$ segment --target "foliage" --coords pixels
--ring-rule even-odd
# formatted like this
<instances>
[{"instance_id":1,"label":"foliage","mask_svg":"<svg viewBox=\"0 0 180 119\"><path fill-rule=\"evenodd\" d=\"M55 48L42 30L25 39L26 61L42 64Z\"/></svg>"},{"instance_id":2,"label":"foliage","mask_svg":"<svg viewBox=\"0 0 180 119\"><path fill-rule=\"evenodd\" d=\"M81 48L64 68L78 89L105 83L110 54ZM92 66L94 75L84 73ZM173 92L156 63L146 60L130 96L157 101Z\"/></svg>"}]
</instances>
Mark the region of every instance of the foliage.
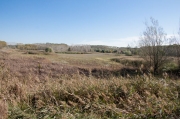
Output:
<instances>
[{"instance_id":1,"label":"foliage","mask_svg":"<svg viewBox=\"0 0 180 119\"><path fill-rule=\"evenodd\" d=\"M163 65L162 70L163 71L165 72L177 70L178 69L178 65L175 63L171 61Z\"/></svg>"},{"instance_id":2,"label":"foliage","mask_svg":"<svg viewBox=\"0 0 180 119\"><path fill-rule=\"evenodd\" d=\"M101 45L91 45L91 47L95 52L108 53L117 53L119 49L118 47L109 46Z\"/></svg>"},{"instance_id":3,"label":"foliage","mask_svg":"<svg viewBox=\"0 0 180 119\"><path fill-rule=\"evenodd\" d=\"M127 56L132 56L132 52L128 50L127 50L123 52L125 53L124 54Z\"/></svg>"},{"instance_id":4,"label":"foliage","mask_svg":"<svg viewBox=\"0 0 180 119\"><path fill-rule=\"evenodd\" d=\"M55 52L63 52L68 51L68 45L63 43L59 44L53 43L48 43L44 44L45 47L49 47Z\"/></svg>"},{"instance_id":5,"label":"foliage","mask_svg":"<svg viewBox=\"0 0 180 119\"><path fill-rule=\"evenodd\" d=\"M52 48L49 48L49 47L45 49L45 52L52 52Z\"/></svg>"},{"instance_id":6,"label":"foliage","mask_svg":"<svg viewBox=\"0 0 180 119\"><path fill-rule=\"evenodd\" d=\"M112 58L111 61L114 61L122 64L126 66L140 67L141 67L141 65L145 64L144 61L140 60L131 60L116 58Z\"/></svg>"}]
</instances>

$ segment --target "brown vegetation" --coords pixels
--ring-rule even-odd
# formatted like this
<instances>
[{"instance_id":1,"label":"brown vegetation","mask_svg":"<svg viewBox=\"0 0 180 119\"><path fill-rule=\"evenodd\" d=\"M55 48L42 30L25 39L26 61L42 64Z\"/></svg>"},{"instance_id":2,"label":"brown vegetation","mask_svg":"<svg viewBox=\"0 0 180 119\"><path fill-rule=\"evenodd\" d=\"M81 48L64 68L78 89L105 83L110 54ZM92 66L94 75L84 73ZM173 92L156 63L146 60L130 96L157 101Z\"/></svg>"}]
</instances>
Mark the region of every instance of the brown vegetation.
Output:
<instances>
[{"instance_id":1,"label":"brown vegetation","mask_svg":"<svg viewBox=\"0 0 180 119\"><path fill-rule=\"evenodd\" d=\"M34 118L81 118L136 118L177 118L179 116L179 106L180 84L179 80L169 80L168 74L164 74L162 79L155 78L150 74L143 74L138 67L134 69L131 65L119 67L118 63L106 59L106 54L102 55L102 59L91 60L89 55L89 60L84 59L80 59L81 65L75 65L79 60L76 55L60 55L53 54L49 55L32 55L24 54L15 50L8 50L1 52L0 63L0 79L1 77L0 86L0 113L5 119L7 116L11 119L18 118L27 118L25 119ZM68 57L68 64L65 64L52 57L60 57L65 59L65 56ZM137 71L135 69L139 70L140 74L130 75ZM95 59L98 55L91 54ZM107 66L100 66L105 64L110 64ZM115 57L112 55L108 55L109 57ZM69 56L75 56L77 57L71 57L71 61ZM82 58L84 55L78 55ZM120 56L125 58L127 56ZM118 65L118 69L116 65Z\"/></svg>"},{"instance_id":2,"label":"brown vegetation","mask_svg":"<svg viewBox=\"0 0 180 119\"><path fill-rule=\"evenodd\" d=\"M0 41L0 48L6 47L7 45L8 44L4 41Z\"/></svg>"},{"instance_id":3,"label":"brown vegetation","mask_svg":"<svg viewBox=\"0 0 180 119\"><path fill-rule=\"evenodd\" d=\"M0 100L0 119L6 119L8 116L8 108L6 102L6 100Z\"/></svg>"}]
</instances>

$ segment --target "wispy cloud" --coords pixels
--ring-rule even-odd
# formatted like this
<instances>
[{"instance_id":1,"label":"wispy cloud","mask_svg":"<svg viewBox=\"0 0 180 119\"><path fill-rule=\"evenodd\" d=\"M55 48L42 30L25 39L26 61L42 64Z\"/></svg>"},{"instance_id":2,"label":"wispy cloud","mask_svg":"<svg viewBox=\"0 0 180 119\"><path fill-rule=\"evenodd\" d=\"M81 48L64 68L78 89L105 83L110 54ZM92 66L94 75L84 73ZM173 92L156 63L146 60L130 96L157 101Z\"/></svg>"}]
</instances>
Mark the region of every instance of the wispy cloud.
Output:
<instances>
[{"instance_id":1,"label":"wispy cloud","mask_svg":"<svg viewBox=\"0 0 180 119\"><path fill-rule=\"evenodd\" d=\"M129 45L133 47L137 45L136 43L138 42L139 38L139 36L135 36L133 37L129 37L117 39L103 40L98 40L88 41L84 41L80 42L80 44L84 44L95 45L103 45L112 46L123 47L127 47Z\"/></svg>"},{"instance_id":2,"label":"wispy cloud","mask_svg":"<svg viewBox=\"0 0 180 119\"><path fill-rule=\"evenodd\" d=\"M129 45L132 47L138 46L138 43L140 39L140 36L132 36L134 37L129 37L117 39L103 40L95 40L89 41L85 40L79 43L80 44L97 45L103 45L112 46L123 47L127 47ZM170 38L175 36L176 37L180 36L177 34L167 34L167 38Z\"/></svg>"},{"instance_id":3,"label":"wispy cloud","mask_svg":"<svg viewBox=\"0 0 180 119\"><path fill-rule=\"evenodd\" d=\"M167 38L175 37L179 37L179 35L177 34L169 34L168 33Z\"/></svg>"}]
</instances>

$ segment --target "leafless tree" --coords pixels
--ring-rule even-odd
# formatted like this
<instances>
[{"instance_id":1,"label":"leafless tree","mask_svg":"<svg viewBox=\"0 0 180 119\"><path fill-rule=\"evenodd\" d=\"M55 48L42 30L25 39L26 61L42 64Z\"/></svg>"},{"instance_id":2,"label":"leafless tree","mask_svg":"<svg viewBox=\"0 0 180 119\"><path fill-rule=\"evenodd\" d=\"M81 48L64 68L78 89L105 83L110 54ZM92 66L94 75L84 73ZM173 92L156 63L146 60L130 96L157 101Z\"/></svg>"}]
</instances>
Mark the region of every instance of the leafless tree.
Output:
<instances>
[{"instance_id":1,"label":"leafless tree","mask_svg":"<svg viewBox=\"0 0 180 119\"><path fill-rule=\"evenodd\" d=\"M69 47L71 51L79 52L86 53L91 51L91 46L89 45L72 45Z\"/></svg>"},{"instance_id":2,"label":"leafless tree","mask_svg":"<svg viewBox=\"0 0 180 119\"><path fill-rule=\"evenodd\" d=\"M160 27L158 21L153 18L150 18L151 22L151 25L148 25L147 21L145 24L146 26L145 32L144 30L142 37L141 35L139 44L140 48L140 55L146 60L149 65L149 66L153 68L154 75L158 73L159 69L167 60L167 46L165 46L165 45L167 41L166 34L163 29L164 28Z\"/></svg>"}]
</instances>

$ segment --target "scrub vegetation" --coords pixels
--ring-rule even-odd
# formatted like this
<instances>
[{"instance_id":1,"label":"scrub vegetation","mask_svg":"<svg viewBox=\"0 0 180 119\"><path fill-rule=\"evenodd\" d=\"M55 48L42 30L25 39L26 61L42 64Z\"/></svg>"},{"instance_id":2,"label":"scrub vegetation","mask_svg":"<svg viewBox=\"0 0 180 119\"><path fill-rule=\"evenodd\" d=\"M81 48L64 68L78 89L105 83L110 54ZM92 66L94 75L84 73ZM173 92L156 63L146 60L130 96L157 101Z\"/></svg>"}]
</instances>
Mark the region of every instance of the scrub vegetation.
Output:
<instances>
[{"instance_id":1,"label":"scrub vegetation","mask_svg":"<svg viewBox=\"0 0 180 119\"><path fill-rule=\"evenodd\" d=\"M54 44L50 43L42 44L26 44L8 45L3 41L0 42L0 113L0 119L76 119L132 119L157 119L161 118L166 119L176 119L180 117L180 84L179 75L180 77L179 39L175 37L167 39L163 29L159 25L157 21L151 18L152 25L148 25L141 38L140 47L132 48L131 47L123 48L104 46L77 45L71 46L64 44ZM164 40L171 40L173 44L164 45Z\"/></svg>"},{"instance_id":2,"label":"scrub vegetation","mask_svg":"<svg viewBox=\"0 0 180 119\"><path fill-rule=\"evenodd\" d=\"M20 118L25 119L36 119L40 118L49 119L53 118L72 119L77 118L81 119L104 118L169 118L178 118L180 113L180 82L177 75L171 76L173 74L164 73L158 77L153 75L153 73L146 71L144 66L142 65L144 61L140 56L127 56L123 54L119 55L112 53L71 54L61 54L57 53L41 54L28 54L21 50L8 48L3 49L1 49L0 66L0 76L1 80L0 85L0 112L1 118L18 119Z\"/></svg>"}]
</instances>

